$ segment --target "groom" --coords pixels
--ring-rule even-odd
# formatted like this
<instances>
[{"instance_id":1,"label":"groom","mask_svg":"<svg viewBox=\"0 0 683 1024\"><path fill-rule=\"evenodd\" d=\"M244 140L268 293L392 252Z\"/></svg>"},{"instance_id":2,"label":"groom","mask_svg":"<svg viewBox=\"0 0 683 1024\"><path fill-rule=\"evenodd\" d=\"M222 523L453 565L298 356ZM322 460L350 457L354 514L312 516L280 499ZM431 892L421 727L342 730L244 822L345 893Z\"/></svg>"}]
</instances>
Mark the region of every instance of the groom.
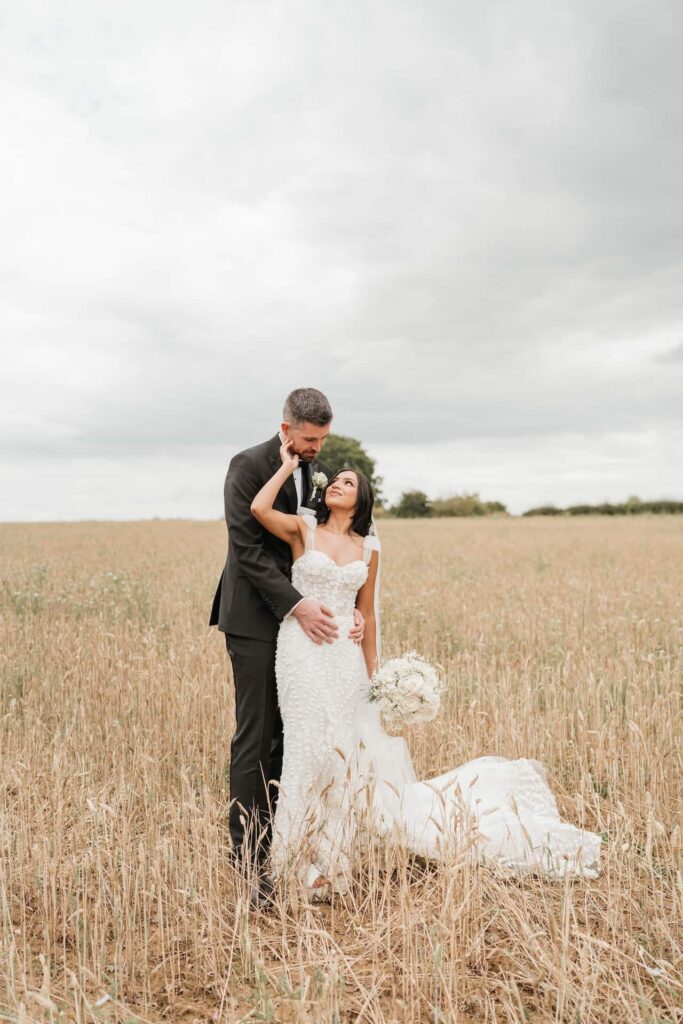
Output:
<instances>
[{"instance_id":1,"label":"groom","mask_svg":"<svg viewBox=\"0 0 683 1024\"><path fill-rule=\"evenodd\" d=\"M278 706L275 673L276 639L280 621L292 614L313 643L333 643L339 634L331 611L313 598L304 598L291 583L292 555L288 545L263 529L249 511L254 496L280 466L280 448L286 439L293 441L292 450L300 457L299 467L277 496L273 507L287 514L317 508L323 491L313 486L314 473L332 474L318 456L329 433L333 413L325 395L313 388L298 388L286 398L280 432L267 441L236 454L230 463L224 486L225 516L229 534L227 560L215 596L209 622L224 633L232 666L235 691L236 729L231 745L229 826L235 860L248 859L259 874L271 838L270 814L277 801L277 787L269 784L280 780L283 752L283 727ZM349 635L359 644L363 635L363 617L356 611L356 624ZM262 888L255 898L257 906L268 898Z\"/></svg>"}]
</instances>

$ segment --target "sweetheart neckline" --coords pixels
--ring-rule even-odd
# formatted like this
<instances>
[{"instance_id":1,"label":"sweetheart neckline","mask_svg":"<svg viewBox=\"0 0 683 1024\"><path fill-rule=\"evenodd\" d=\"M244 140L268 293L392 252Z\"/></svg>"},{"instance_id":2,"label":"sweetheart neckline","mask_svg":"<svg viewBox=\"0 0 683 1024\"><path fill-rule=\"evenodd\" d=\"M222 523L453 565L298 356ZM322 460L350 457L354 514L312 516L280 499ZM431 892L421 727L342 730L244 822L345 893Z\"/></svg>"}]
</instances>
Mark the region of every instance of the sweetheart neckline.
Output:
<instances>
[{"instance_id":1,"label":"sweetheart neckline","mask_svg":"<svg viewBox=\"0 0 683 1024\"><path fill-rule=\"evenodd\" d=\"M344 568L356 564L368 565L363 559L358 559L350 561L351 562L341 564L336 562L333 558L326 553L318 549L314 548L306 551L300 556L292 562L292 567L307 555L313 553L319 554L326 558L334 565L339 568Z\"/></svg>"}]
</instances>

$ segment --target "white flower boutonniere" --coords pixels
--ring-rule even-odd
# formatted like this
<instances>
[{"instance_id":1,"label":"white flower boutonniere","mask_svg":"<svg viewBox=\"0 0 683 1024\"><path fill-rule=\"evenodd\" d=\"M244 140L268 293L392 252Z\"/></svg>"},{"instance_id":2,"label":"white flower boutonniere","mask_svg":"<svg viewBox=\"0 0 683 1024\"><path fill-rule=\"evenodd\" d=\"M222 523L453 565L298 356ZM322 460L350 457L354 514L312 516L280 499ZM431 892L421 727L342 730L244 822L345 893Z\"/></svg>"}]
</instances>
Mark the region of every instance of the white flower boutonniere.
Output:
<instances>
[{"instance_id":1,"label":"white flower boutonniere","mask_svg":"<svg viewBox=\"0 0 683 1024\"><path fill-rule=\"evenodd\" d=\"M312 479L313 489L309 500L313 500L315 498L318 491L322 491L328 484L328 478L325 473L319 471L312 474Z\"/></svg>"}]
</instances>

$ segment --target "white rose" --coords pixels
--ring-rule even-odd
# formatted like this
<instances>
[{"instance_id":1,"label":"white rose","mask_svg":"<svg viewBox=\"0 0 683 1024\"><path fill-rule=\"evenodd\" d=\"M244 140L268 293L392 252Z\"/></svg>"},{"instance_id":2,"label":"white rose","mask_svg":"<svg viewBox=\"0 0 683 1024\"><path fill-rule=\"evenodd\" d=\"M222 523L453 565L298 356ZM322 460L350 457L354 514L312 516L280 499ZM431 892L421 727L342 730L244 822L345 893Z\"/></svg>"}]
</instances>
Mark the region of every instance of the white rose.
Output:
<instances>
[{"instance_id":1,"label":"white rose","mask_svg":"<svg viewBox=\"0 0 683 1024\"><path fill-rule=\"evenodd\" d=\"M411 692L417 692L419 693L424 691L424 683L422 677L413 671L409 676L405 677L404 684L406 691Z\"/></svg>"},{"instance_id":2,"label":"white rose","mask_svg":"<svg viewBox=\"0 0 683 1024\"><path fill-rule=\"evenodd\" d=\"M408 713L412 713L418 711L422 706L423 703L418 694L412 693L407 693L401 703L403 710Z\"/></svg>"}]
</instances>

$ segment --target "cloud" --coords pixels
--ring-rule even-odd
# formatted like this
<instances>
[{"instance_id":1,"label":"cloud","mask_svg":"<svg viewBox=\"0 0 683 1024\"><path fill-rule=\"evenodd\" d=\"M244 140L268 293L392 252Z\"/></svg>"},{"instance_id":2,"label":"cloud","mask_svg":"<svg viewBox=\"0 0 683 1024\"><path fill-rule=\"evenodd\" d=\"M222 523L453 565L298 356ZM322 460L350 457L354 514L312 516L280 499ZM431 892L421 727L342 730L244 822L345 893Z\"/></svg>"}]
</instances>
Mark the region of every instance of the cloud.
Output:
<instances>
[{"instance_id":1,"label":"cloud","mask_svg":"<svg viewBox=\"0 0 683 1024\"><path fill-rule=\"evenodd\" d=\"M333 400L337 427L380 453L388 491L396 487L405 446L499 452L502 487L507 442L515 446L521 493L536 494L533 465L539 451L561 451L568 436L575 452L611 451L614 437L664 440L680 431L682 284L680 251L683 169L677 134L682 86L673 3L575 2L560 7L526 0L517 5L393 1L320 5L311 0L182 4L124 0L113 9L74 1L67 10L30 2L5 16L0 44L0 213L5 241L0 257L0 329L7 349L0 405L0 446L11 465L17 510L35 506L35 469L45 465L109 467L118 494L126 485L134 509L143 476L125 475L136 458L151 471L168 457L179 465L222 465L226 454L271 433L287 390L304 383L324 388ZM632 491L653 483L634 454ZM549 492L565 483L550 472Z\"/></svg>"},{"instance_id":2,"label":"cloud","mask_svg":"<svg viewBox=\"0 0 683 1024\"><path fill-rule=\"evenodd\" d=\"M652 358L656 362L666 364L674 364L683 362L683 343L680 343L674 347L658 353Z\"/></svg>"}]
</instances>

